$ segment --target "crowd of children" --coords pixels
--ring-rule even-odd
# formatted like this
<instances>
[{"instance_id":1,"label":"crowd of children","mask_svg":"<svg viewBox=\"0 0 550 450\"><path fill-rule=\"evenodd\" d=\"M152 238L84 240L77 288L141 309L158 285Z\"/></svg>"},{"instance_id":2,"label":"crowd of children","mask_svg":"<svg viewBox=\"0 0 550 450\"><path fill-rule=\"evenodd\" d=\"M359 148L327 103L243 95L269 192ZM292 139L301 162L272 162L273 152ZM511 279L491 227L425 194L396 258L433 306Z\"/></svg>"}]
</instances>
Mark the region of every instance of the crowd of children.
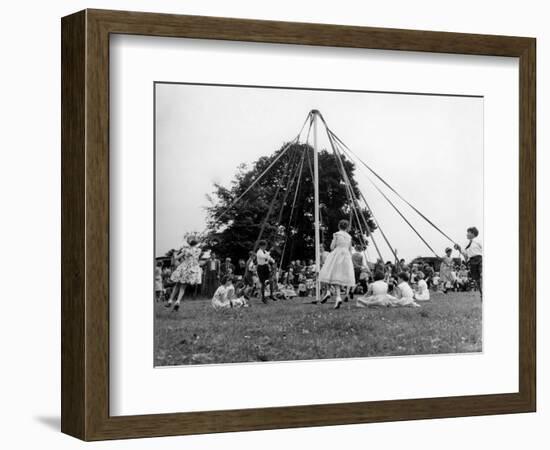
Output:
<instances>
[{"instance_id":1,"label":"crowd of children","mask_svg":"<svg viewBox=\"0 0 550 450\"><path fill-rule=\"evenodd\" d=\"M431 264L414 263L409 265L403 259L395 263L379 260L373 264L367 261L364 248L361 244L352 245L352 239L347 231L349 224L345 219L339 222L339 229L333 236L329 252L321 245L321 267L319 273L321 304L334 294L336 310L344 302L355 297L357 306L419 306L419 302L430 300L430 291L440 292L477 290L481 293L481 245L477 239L478 231L474 226L467 231L468 244L464 250L458 245L454 246L465 259L458 267L452 257L453 248L446 248L437 272ZM250 306L250 298L257 297L264 303L298 297L316 297L316 269L313 260L305 261L293 260L282 270L268 250L266 241L259 241L256 251L250 251L247 260L239 259L236 266L228 256L222 263L213 251L208 252L206 259L196 239L191 238L181 250L173 255L173 265L164 267L158 263L155 273L155 291L157 301L164 301L166 306L177 312L186 290L190 287L211 299L214 308L218 309Z\"/></svg>"}]
</instances>

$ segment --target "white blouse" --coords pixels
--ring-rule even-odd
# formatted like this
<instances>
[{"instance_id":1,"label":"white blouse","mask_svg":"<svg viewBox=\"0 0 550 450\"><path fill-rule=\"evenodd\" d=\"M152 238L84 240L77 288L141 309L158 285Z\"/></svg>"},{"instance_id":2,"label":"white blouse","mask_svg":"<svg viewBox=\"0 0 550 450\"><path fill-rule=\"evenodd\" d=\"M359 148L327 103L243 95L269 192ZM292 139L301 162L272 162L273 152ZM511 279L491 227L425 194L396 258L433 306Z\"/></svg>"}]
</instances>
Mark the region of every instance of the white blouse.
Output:
<instances>
[{"instance_id":1,"label":"white blouse","mask_svg":"<svg viewBox=\"0 0 550 450\"><path fill-rule=\"evenodd\" d=\"M471 258L475 256L481 256L482 254L482 244L476 239L474 239L470 241L469 245L465 246L468 248L464 248L463 254L468 258Z\"/></svg>"},{"instance_id":2,"label":"white blouse","mask_svg":"<svg viewBox=\"0 0 550 450\"><path fill-rule=\"evenodd\" d=\"M258 265L264 265L270 263L275 263L274 259L270 256L269 252L259 249L256 254L257 262Z\"/></svg>"}]
</instances>

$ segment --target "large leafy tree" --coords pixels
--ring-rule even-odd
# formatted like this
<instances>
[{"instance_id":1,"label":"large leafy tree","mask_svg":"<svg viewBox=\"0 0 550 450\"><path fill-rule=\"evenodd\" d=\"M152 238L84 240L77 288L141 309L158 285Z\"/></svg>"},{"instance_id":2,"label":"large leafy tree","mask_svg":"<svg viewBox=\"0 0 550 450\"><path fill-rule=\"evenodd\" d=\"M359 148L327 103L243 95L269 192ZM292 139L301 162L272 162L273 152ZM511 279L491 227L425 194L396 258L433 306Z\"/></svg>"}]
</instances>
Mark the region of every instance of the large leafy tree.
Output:
<instances>
[{"instance_id":1,"label":"large leafy tree","mask_svg":"<svg viewBox=\"0 0 550 450\"><path fill-rule=\"evenodd\" d=\"M207 239L218 254L235 258L246 258L248 252L254 248L260 235L270 243L273 257L280 258L282 253L284 263L296 259L305 260L314 258L314 195L312 175L313 148L306 144L292 144L285 152L286 144L272 155L259 158L250 168L245 165L240 165L229 188L215 183L213 194L208 197L212 205L208 207ZM362 220L360 230L348 197L339 161L332 152L321 150L319 154L319 184L322 231L322 239L329 245L332 233L336 231L339 220L352 217L352 234L356 241L362 241L361 230L364 236L377 227L366 209L361 211L367 222L368 232ZM351 190L358 199L359 191L354 177L355 165L342 155L342 163L349 178ZM234 206L230 207L275 160L273 165L266 173Z\"/></svg>"}]
</instances>

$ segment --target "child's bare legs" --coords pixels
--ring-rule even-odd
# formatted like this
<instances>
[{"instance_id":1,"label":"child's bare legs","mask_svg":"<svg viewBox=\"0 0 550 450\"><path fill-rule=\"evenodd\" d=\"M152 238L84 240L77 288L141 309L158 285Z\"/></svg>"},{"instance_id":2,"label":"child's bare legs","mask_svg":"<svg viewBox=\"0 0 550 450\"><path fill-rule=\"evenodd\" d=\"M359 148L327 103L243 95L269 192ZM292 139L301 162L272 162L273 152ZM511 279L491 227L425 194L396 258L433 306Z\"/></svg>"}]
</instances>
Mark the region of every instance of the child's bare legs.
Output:
<instances>
[{"instance_id":1,"label":"child's bare legs","mask_svg":"<svg viewBox=\"0 0 550 450\"><path fill-rule=\"evenodd\" d=\"M171 293L170 297L169 297L168 301L165 306L168 307L170 307L176 295L176 294L180 288L180 283L176 283L173 287Z\"/></svg>"},{"instance_id":2,"label":"child's bare legs","mask_svg":"<svg viewBox=\"0 0 550 450\"><path fill-rule=\"evenodd\" d=\"M179 291L177 299L175 303L172 311L175 312L179 310L180 303L184 295L186 289L186 285L184 284L179 284Z\"/></svg>"},{"instance_id":3,"label":"child's bare legs","mask_svg":"<svg viewBox=\"0 0 550 450\"><path fill-rule=\"evenodd\" d=\"M186 285L184 284L180 284L180 287L178 295L176 302L176 305L179 305L185 293L186 287Z\"/></svg>"},{"instance_id":4,"label":"child's bare legs","mask_svg":"<svg viewBox=\"0 0 550 450\"><path fill-rule=\"evenodd\" d=\"M338 309L340 306L342 302L341 293L341 287L337 285L335 287L334 285L336 292L336 300L335 304L334 309ZM346 294L347 292L347 287L346 289Z\"/></svg>"},{"instance_id":5,"label":"child's bare legs","mask_svg":"<svg viewBox=\"0 0 550 450\"><path fill-rule=\"evenodd\" d=\"M327 284L323 283L321 283L321 292L323 292L323 287L325 291L325 292L321 299L320 303L325 303L331 295L331 286Z\"/></svg>"}]
</instances>

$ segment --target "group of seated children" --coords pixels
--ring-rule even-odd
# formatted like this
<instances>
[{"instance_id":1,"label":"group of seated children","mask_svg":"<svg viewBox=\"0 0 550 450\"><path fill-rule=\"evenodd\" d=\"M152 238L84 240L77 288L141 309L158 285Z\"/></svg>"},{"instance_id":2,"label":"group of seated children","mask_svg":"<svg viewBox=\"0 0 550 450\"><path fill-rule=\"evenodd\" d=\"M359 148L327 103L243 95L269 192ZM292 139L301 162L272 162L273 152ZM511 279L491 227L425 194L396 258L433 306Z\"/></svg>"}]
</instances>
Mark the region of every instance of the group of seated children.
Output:
<instances>
[{"instance_id":1,"label":"group of seated children","mask_svg":"<svg viewBox=\"0 0 550 450\"><path fill-rule=\"evenodd\" d=\"M415 291L409 284L409 273L405 272L399 273L397 283L392 292L395 295L391 295L387 292L389 287L385 279L384 273L377 271L374 275L374 282L369 285L367 291L366 295L357 298L356 303L358 307L383 306L394 307L400 306L421 307L416 301L425 301L430 299L430 294L422 272L417 273L418 282Z\"/></svg>"},{"instance_id":2,"label":"group of seated children","mask_svg":"<svg viewBox=\"0 0 550 450\"><path fill-rule=\"evenodd\" d=\"M227 275L222 278L220 286L216 290L212 299L212 306L216 309L218 309L248 307L249 305L247 295L245 295L245 287L243 282L239 281L236 286L233 283L233 278L231 275Z\"/></svg>"}]
</instances>

